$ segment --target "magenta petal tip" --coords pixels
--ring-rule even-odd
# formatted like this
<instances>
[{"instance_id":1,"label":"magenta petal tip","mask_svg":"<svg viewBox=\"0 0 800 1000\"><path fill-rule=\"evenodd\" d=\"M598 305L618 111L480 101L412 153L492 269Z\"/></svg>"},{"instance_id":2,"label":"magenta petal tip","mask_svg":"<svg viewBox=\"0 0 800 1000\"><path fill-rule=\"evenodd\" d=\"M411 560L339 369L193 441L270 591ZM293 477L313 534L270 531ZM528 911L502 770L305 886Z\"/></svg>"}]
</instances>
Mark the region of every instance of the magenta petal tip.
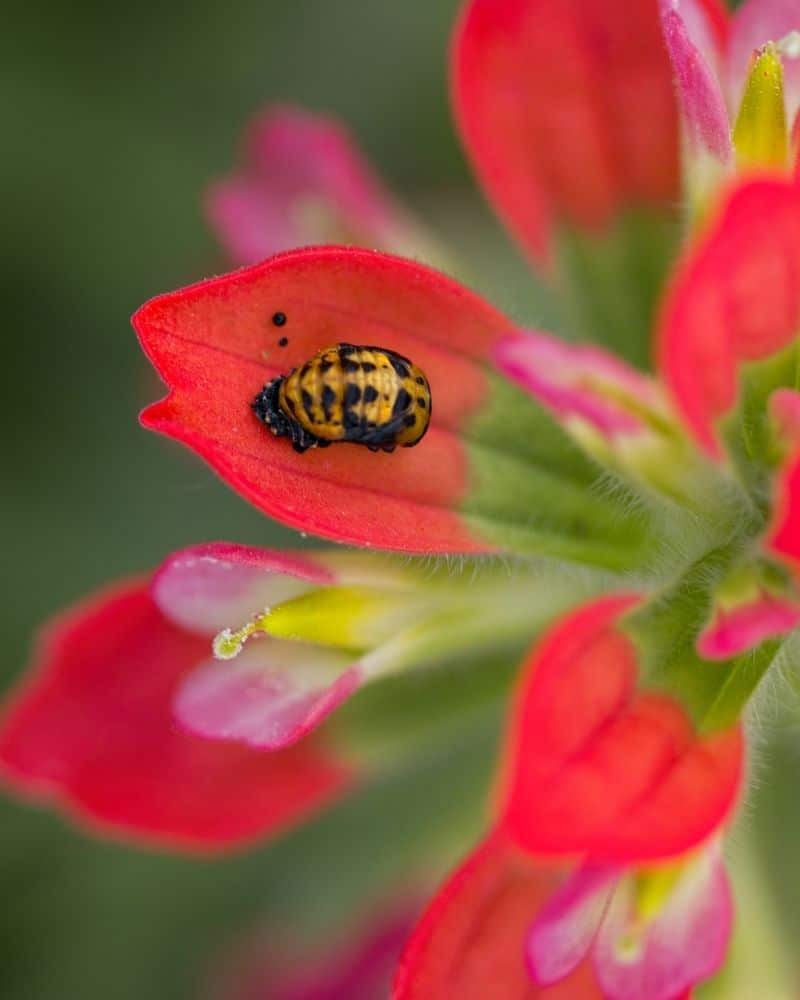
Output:
<instances>
[{"instance_id":1,"label":"magenta petal tip","mask_svg":"<svg viewBox=\"0 0 800 1000\"><path fill-rule=\"evenodd\" d=\"M689 144L690 156L704 151L722 163L727 163L731 159L732 147L729 118L721 85L714 67L713 41L702 10L690 0L662 0L661 8L663 33L674 71L683 114L684 127Z\"/></svg>"}]
</instances>

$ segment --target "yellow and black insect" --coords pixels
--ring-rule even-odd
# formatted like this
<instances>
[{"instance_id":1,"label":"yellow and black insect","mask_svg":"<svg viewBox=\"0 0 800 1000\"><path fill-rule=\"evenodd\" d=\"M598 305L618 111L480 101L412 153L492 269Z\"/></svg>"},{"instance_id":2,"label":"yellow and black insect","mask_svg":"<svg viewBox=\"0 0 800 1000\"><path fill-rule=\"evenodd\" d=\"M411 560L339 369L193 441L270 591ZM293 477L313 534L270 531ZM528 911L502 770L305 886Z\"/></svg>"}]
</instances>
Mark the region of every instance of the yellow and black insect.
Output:
<instances>
[{"instance_id":1,"label":"yellow and black insect","mask_svg":"<svg viewBox=\"0 0 800 1000\"><path fill-rule=\"evenodd\" d=\"M303 365L269 382L251 404L257 418L269 427L274 436L289 436L295 451L302 452L314 447L325 447L336 442L349 442L363 445L373 451L393 451L397 445L409 447L417 444L428 430L431 412L431 391L425 374L408 359L386 348L340 343L322 350Z\"/></svg>"}]
</instances>

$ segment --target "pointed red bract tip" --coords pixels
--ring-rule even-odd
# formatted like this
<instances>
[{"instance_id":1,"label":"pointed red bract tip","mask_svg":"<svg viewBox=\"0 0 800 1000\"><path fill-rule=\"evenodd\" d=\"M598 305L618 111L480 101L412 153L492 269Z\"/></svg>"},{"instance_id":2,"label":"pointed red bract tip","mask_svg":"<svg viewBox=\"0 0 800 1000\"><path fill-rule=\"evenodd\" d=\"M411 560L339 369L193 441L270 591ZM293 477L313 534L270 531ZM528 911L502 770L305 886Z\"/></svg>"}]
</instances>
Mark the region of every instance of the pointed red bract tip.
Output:
<instances>
[{"instance_id":1,"label":"pointed red bract tip","mask_svg":"<svg viewBox=\"0 0 800 1000\"><path fill-rule=\"evenodd\" d=\"M559 870L546 868L527 856L497 832L489 837L448 880L431 903L412 936L401 959L392 994L393 1000L481 1000L495 996L504 1000L602 1000L586 962L556 987L539 988L533 984L525 965L525 944L530 925L559 882Z\"/></svg>"},{"instance_id":2,"label":"pointed red bract tip","mask_svg":"<svg viewBox=\"0 0 800 1000\"><path fill-rule=\"evenodd\" d=\"M145 352L171 390L167 398L145 410L142 423L188 444L230 485L265 512L299 529L347 543L423 553L489 551L494 547L469 530L456 509L471 487L467 456L459 432L485 401L487 385L485 364L496 339L513 331L510 323L478 297L445 276L414 263L369 251L324 247L285 254L258 265L154 299L136 313L133 322ZM392 454L373 454L363 447L346 444L295 454L287 438L275 438L255 417L249 404L267 381L307 361L320 349L339 342L380 345L411 358L427 374L432 394L432 428L415 448L399 448ZM271 319L279 311L287 318L278 330Z\"/></svg>"},{"instance_id":3,"label":"pointed red bract tip","mask_svg":"<svg viewBox=\"0 0 800 1000\"><path fill-rule=\"evenodd\" d=\"M768 357L795 340L800 322L800 188L787 181L765 178L745 181L724 200L713 223L690 248L676 274L664 306L657 345L659 366L685 419L701 445L713 456L721 454L715 424L737 402L739 365Z\"/></svg>"},{"instance_id":4,"label":"pointed red bract tip","mask_svg":"<svg viewBox=\"0 0 800 1000\"><path fill-rule=\"evenodd\" d=\"M680 705L667 696L637 691L637 653L632 641L616 626L619 618L637 599L626 594L597 601L568 616L550 632L532 654L525 668L510 737L501 798L501 824L520 846L533 853L556 856L588 854L596 861L629 863L675 856L695 847L718 827L733 808L741 780L743 748L738 728L700 739Z\"/></svg>"},{"instance_id":5,"label":"pointed red bract tip","mask_svg":"<svg viewBox=\"0 0 800 1000\"><path fill-rule=\"evenodd\" d=\"M50 626L34 657L34 674L24 680L0 722L0 770L13 789L37 801L58 806L96 831L178 849L207 852L225 850L294 825L343 794L353 776L314 739L276 753L261 753L235 744L205 740L182 731L172 718L172 698L179 678L209 655L208 640L189 633L168 622L155 605L144 582L132 582L101 593Z\"/></svg>"},{"instance_id":6,"label":"pointed red bract tip","mask_svg":"<svg viewBox=\"0 0 800 1000\"><path fill-rule=\"evenodd\" d=\"M452 79L455 114L464 144L480 182L503 221L539 263L548 260L552 228L559 218L581 228L596 229L605 225L624 208L640 203L668 204L678 191L678 144L677 121L671 71L661 35L656 0L624 5L598 0L563 0L559 4L540 0L472 0L465 5L453 42Z\"/></svg>"}]
</instances>

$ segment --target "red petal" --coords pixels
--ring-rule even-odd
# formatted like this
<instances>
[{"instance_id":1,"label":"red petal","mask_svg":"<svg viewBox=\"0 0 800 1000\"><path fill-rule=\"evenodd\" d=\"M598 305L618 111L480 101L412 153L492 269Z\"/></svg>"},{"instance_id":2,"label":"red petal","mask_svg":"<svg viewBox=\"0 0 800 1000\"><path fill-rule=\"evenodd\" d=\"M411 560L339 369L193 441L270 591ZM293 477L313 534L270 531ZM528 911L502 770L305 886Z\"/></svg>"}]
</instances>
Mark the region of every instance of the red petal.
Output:
<instances>
[{"instance_id":1,"label":"red petal","mask_svg":"<svg viewBox=\"0 0 800 1000\"><path fill-rule=\"evenodd\" d=\"M794 454L781 472L776 485L776 495L773 521L767 544L771 550L793 562L796 568L800 567L800 455Z\"/></svg>"},{"instance_id":2,"label":"red petal","mask_svg":"<svg viewBox=\"0 0 800 1000\"><path fill-rule=\"evenodd\" d=\"M661 34L656 0L625 4L596 0L472 0L465 7L455 36L453 70L455 113L463 140L479 179L502 219L536 259L547 258L552 225L560 216L577 226L595 229L606 224L627 205L638 202L669 202L678 189L678 149L675 101L671 73Z\"/></svg>"},{"instance_id":3,"label":"red petal","mask_svg":"<svg viewBox=\"0 0 800 1000\"><path fill-rule=\"evenodd\" d=\"M720 454L713 423L735 405L738 388L738 367L741 362L763 358L780 350L795 339L800 321L800 188L788 182L766 179L747 182L732 192L710 230L693 246L678 271L664 309L658 346L660 366L686 419L701 444L712 454Z\"/></svg>"},{"instance_id":4,"label":"red petal","mask_svg":"<svg viewBox=\"0 0 800 1000\"><path fill-rule=\"evenodd\" d=\"M636 692L637 654L632 642L614 624L635 598L623 596L604 599L586 606L557 625L531 656L524 678L511 739L503 823L519 844L531 852L554 855L588 853L595 862L635 862L677 855L695 846L716 828L732 808L740 782L742 751L741 734L735 729L700 740L678 703L662 695Z\"/></svg>"},{"instance_id":5,"label":"red petal","mask_svg":"<svg viewBox=\"0 0 800 1000\"><path fill-rule=\"evenodd\" d=\"M417 552L476 551L492 548L469 532L453 508L468 491L467 459L457 431L480 405L487 389L482 363L496 337L512 332L508 321L477 297L437 272L401 259L356 249L324 248L286 253L260 265L153 299L136 313L134 323L145 351L171 389L170 395L144 412L143 423L189 444L231 485L261 509L295 527L342 541ZM429 376L434 403L432 428L418 447L384 455L346 444L296 455L286 439L275 439L254 418L249 404L266 381L304 362L320 349L340 341L385 346L413 358ZM289 322L278 331L270 320L275 311L285 312ZM288 347L277 346L281 336L289 337Z\"/></svg>"},{"instance_id":6,"label":"red petal","mask_svg":"<svg viewBox=\"0 0 800 1000\"><path fill-rule=\"evenodd\" d=\"M172 720L171 703L175 685L185 672L208 655L208 642L171 625L156 608L144 583L131 583L103 593L51 626L35 658L37 672L23 683L0 725L0 763L15 789L40 801L57 804L94 827L184 849L218 850L270 833L297 822L340 795L349 779L345 769L325 754L318 743L308 741L279 753L259 753L238 745L201 739L183 732Z\"/></svg>"},{"instance_id":7,"label":"red petal","mask_svg":"<svg viewBox=\"0 0 800 1000\"><path fill-rule=\"evenodd\" d=\"M394 985L393 1000L483 1000L487 997L520 1000L601 1000L586 962L560 984L545 988L535 986L525 967L525 943L531 923L558 883L558 871L546 869L514 847L499 834L491 835L448 880L434 899L418 925L403 954Z\"/></svg>"}]
</instances>

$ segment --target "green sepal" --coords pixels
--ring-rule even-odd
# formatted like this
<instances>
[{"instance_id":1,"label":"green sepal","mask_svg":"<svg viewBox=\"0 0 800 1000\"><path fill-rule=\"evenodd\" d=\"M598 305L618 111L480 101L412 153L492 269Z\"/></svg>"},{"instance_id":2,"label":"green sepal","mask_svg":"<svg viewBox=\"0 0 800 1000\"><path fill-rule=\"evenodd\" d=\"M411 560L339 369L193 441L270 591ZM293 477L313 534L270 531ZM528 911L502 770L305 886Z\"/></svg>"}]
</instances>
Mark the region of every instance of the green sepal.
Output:
<instances>
[{"instance_id":1,"label":"green sepal","mask_svg":"<svg viewBox=\"0 0 800 1000\"><path fill-rule=\"evenodd\" d=\"M467 563L452 580L453 599L398 633L364 659L364 667L378 666L376 678L336 712L329 725L341 749L362 758L380 760L386 755L404 757L428 740L440 739L443 731L458 731L487 718L496 720L525 654L549 623L572 607L606 590L609 582L607 575L589 572L576 575L551 565L520 560L510 565L506 561L494 560L487 565Z\"/></svg>"},{"instance_id":2,"label":"green sepal","mask_svg":"<svg viewBox=\"0 0 800 1000\"><path fill-rule=\"evenodd\" d=\"M700 732L711 732L726 728L740 718L748 702L766 673L775 662L785 642L779 639L766 640L755 648L728 660L711 662L700 657L695 648L697 637L711 614L713 590L730 572L742 551L741 542L712 551L696 562L677 584L628 616L623 627L633 639L640 656L642 686L670 694L682 703Z\"/></svg>"},{"instance_id":3,"label":"green sepal","mask_svg":"<svg viewBox=\"0 0 800 1000\"><path fill-rule=\"evenodd\" d=\"M465 518L480 536L506 550L551 557L616 570L625 570L639 566L652 534L649 511L636 502L633 492L619 483L609 490L603 469L587 456L550 414L523 391L497 375L490 375L487 400L464 432L470 468L470 488L460 507Z\"/></svg>"},{"instance_id":4,"label":"green sepal","mask_svg":"<svg viewBox=\"0 0 800 1000\"><path fill-rule=\"evenodd\" d=\"M519 640L500 644L494 655L445 659L433 669L408 671L389 675L365 687L338 709L329 724L328 734L340 753L360 763L383 765L390 761L403 761L415 756L425 747L456 737L457 733L487 726L499 733L513 679L524 654L526 643Z\"/></svg>"}]
</instances>

